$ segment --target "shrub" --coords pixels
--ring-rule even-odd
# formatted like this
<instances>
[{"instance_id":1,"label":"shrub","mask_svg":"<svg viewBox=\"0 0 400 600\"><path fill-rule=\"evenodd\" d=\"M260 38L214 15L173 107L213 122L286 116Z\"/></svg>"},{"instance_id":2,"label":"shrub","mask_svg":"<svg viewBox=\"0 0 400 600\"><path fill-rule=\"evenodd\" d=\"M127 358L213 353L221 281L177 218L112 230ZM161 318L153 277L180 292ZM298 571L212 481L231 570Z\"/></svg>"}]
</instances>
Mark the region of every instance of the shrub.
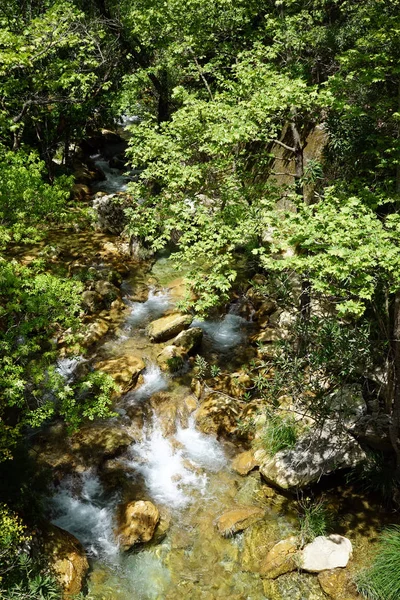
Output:
<instances>
[{"instance_id":1,"label":"shrub","mask_svg":"<svg viewBox=\"0 0 400 600\"><path fill-rule=\"evenodd\" d=\"M303 546L312 541L318 536L325 535L332 530L334 522L334 517L323 498L315 501L309 498L307 499L301 499L299 502L299 518L301 545Z\"/></svg>"},{"instance_id":2,"label":"shrub","mask_svg":"<svg viewBox=\"0 0 400 600\"><path fill-rule=\"evenodd\" d=\"M282 417L277 414L271 413L267 415L267 420L262 432L261 441L263 449L271 456L274 456L279 451L292 448L295 446L297 439L296 423L292 417Z\"/></svg>"},{"instance_id":3,"label":"shrub","mask_svg":"<svg viewBox=\"0 0 400 600\"><path fill-rule=\"evenodd\" d=\"M380 546L372 566L361 573L358 577L356 582L358 590L363 596L369 600L398 600L400 597L400 526L396 525L388 528L381 534Z\"/></svg>"}]
</instances>

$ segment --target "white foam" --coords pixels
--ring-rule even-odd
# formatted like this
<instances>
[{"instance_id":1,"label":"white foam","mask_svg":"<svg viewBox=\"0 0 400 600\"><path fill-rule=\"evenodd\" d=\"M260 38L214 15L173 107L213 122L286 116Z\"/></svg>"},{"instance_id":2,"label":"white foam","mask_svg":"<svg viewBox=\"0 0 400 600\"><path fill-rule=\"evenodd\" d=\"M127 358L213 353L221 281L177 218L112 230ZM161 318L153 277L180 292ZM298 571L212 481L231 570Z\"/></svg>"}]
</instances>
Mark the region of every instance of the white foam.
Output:
<instances>
[{"instance_id":1,"label":"white foam","mask_svg":"<svg viewBox=\"0 0 400 600\"><path fill-rule=\"evenodd\" d=\"M52 523L68 531L77 537L90 555L103 558L108 561L116 562L120 549L114 535L114 516L116 504L116 499L104 500L104 491L98 478L89 471L83 474L80 482L72 478L65 478L50 501L53 514ZM81 488L80 493L75 490Z\"/></svg>"},{"instance_id":2,"label":"white foam","mask_svg":"<svg viewBox=\"0 0 400 600\"><path fill-rule=\"evenodd\" d=\"M138 327L147 325L150 321L162 316L169 307L171 303L169 293L165 290L154 292L156 291L150 289L147 301L143 302L133 302L125 298L125 302L130 308L130 313L126 320L126 328Z\"/></svg>"},{"instance_id":3,"label":"white foam","mask_svg":"<svg viewBox=\"0 0 400 600\"><path fill-rule=\"evenodd\" d=\"M147 366L143 373L144 382L140 387L129 393L125 397L126 404L132 404L144 401L151 397L153 394L168 388L168 381L167 377L155 363L152 363Z\"/></svg>"},{"instance_id":4,"label":"white foam","mask_svg":"<svg viewBox=\"0 0 400 600\"><path fill-rule=\"evenodd\" d=\"M95 182L92 188L97 191L103 191L109 193L115 193L121 191L126 191L127 187L127 177L123 175L119 169L111 168L109 165L108 161L102 158L96 158L95 163L104 173L107 180Z\"/></svg>"},{"instance_id":5,"label":"white foam","mask_svg":"<svg viewBox=\"0 0 400 600\"><path fill-rule=\"evenodd\" d=\"M215 438L202 433L195 428L194 419L191 419L188 428L178 428L176 438L184 447L184 452L187 457L196 464L212 472L219 472L227 463L227 459L221 446Z\"/></svg>"},{"instance_id":6,"label":"white foam","mask_svg":"<svg viewBox=\"0 0 400 600\"><path fill-rule=\"evenodd\" d=\"M85 360L82 356L78 356L73 358L65 358L57 360L56 368L56 372L59 374L68 382L72 381L74 377L74 373L77 367L81 363Z\"/></svg>"},{"instance_id":7,"label":"white foam","mask_svg":"<svg viewBox=\"0 0 400 600\"><path fill-rule=\"evenodd\" d=\"M245 329L248 323L243 317L230 313L229 313L219 320L194 320L191 327L200 327L203 331L208 340L210 347L221 352L225 352L243 342L246 336Z\"/></svg>"},{"instance_id":8,"label":"white foam","mask_svg":"<svg viewBox=\"0 0 400 600\"><path fill-rule=\"evenodd\" d=\"M207 480L206 475L196 473L185 465L185 455L183 449L176 449L168 439L164 438L160 430L156 427L152 432L148 433L144 441L131 447L131 458L127 462L127 466L134 471L142 474L150 494L155 502L173 508L181 508L187 506L191 501L190 490L194 488L204 492Z\"/></svg>"}]
</instances>

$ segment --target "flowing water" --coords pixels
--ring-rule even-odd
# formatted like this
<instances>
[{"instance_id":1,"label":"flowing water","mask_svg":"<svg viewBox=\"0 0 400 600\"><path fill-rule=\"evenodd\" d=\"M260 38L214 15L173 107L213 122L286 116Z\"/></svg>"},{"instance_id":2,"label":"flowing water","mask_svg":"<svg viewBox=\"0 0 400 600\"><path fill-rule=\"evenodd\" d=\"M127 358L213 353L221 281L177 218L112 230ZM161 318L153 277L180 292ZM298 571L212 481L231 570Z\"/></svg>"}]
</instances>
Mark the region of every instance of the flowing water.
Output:
<instances>
[{"instance_id":1,"label":"flowing water","mask_svg":"<svg viewBox=\"0 0 400 600\"><path fill-rule=\"evenodd\" d=\"M258 562L272 544L293 532L295 520L283 497L273 500L268 496L257 471L244 479L232 471L230 465L232 455L238 450L196 430L193 415L187 407L186 399L192 396L187 375L169 376L161 372L156 363L157 352L164 346L150 343L145 331L147 324L172 310L176 298L169 282L183 276L171 259L163 258L155 263L147 280L148 298L140 303L133 294L136 273L122 285L127 314L117 333L96 350L99 360L132 353L144 359L146 366L138 386L119 400L116 409L119 415L111 421L129 432L131 415L139 410L144 417L140 437L118 458L110 462L123 472L123 481L118 485L109 484L106 468L92 469L64 478L49 502L53 522L76 536L86 548L91 564L88 586L89 597L94 600L178 600L184 598L211 600L218 598L233 600L316 600L324 597L315 579L299 575L280 578L276 587L265 589L257 571ZM133 500L150 500L160 509L161 521L154 541L128 552L121 551L115 531L117 508L120 503ZM246 342L252 324L237 313L234 305L225 316L209 321L195 321L192 326L201 327L204 333L202 353L220 358L226 367ZM224 538L216 531L215 520L225 511L244 504L265 508L266 518L249 530L232 538ZM127 180L120 171L113 169L100 157L94 157L108 179L95 185L97 191L116 192L125 190ZM57 371L70 381L83 358L59 360ZM168 399L166 412L161 411L155 400L161 393Z\"/></svg>"}]
</instances>

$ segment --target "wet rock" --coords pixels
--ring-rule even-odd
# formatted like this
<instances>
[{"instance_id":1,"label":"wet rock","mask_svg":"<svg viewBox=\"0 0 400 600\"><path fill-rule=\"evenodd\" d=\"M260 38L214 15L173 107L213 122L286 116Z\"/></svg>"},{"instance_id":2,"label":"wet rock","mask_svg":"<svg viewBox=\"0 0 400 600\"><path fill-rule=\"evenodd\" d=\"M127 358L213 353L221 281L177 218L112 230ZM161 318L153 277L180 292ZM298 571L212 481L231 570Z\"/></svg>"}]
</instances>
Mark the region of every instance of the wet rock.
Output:
<instances>
[{"instance_id":1,"label":"wet rock","mask_svg":"<svg viewBox=\"0 0 400 600\"><path fill-rule=\"evenodd\" d=\"M204 390L204 383L202 382L198 379L194 378L191 382L191 388L194 394L197 399L200 399L203 394Z\"/></svg>"},{"instance_id":2,"label":"wet rock","mask_svg":"<svg viewBox=\"0 0 400 600\"><path fill-rule=\"evenodd\" d=\"M106 129L101 129L101 135L107 143L114 144L118 144L123 142L124 141L119 134L113 131Z\"/></svg>"},{"instance_id":3,"label":"wet rock","mask_svg":"<svg viewBox=\"0 0 400 600\"><path fill-rule=\"evenodd\" d=\"M179 333L173 341L174 345L183 349L186 353L190 353L190 352L198 347L202 340L203 332L201 328L197 327L193 327Z\"/></svg>"},{"instance_id":4,"label":"wet rock","mask_svg":"<svg viewBox=\"0 0 400 600\"><path fill-rule=\"evenodd\" d=\"M250 528L245 531L244 536L244 546L241 558L242 569L249 572L259 573L262 564L269 549L274 546L276 539L279 539L280 533L278 529L278 524L276 520L265 519L256 523Z\"/></svg>"},{"instance_id":5,"label":"wet rock","mask_svg":"<svg viewBox=\"0 0 400 600\"><path fill-rule=\"evenodd\" d=\"M296 557L298 546L296 537L291 537L281 541L274 545L260 565L260 572L261 576L270 579L274 579L297 568Z\"/></svg>"},{"instance_id":6,"label":"wet rock","mask_svg":"<svg viewBox=\"0 0 400 600\"><path fill-rule=\"evenodd\" d=\"M147 334L152 342L161 342L166 341L174 337L182 331L189 327L193 319L190 315L185 315L181 313L174 313L151 322L147 328Z\"/></svg>"},{"instance_id":7,"label":"wet rock","mask_svg":"<svg viewBox=\"0 0 400 600\"><path fill-rule=\"evenodd\" d=\"M168 371L172 373L178 371L183 367L186 354L183 348L179 348L174 345L170 345L165 347L162 351L157 357L157 362L160 367L162 371L167 372Z\"/></svg>"},{"instance_id":8,"label":"wet rock","mask_svg":"<svg viewBox=\"0 0 400 600\"><path fill-rule=\"evenodd\" d=\"M168 437L174 434L176 431L177 409L176 400L172 395L167 392L158 392L151 397L150 404L158 421L161 430L164 437Z\"/></svg>"},{"instance_id":9,"label":"wet rock","mask_svg":"<svg viewBox=\"0 0 400 600\"><path fill-rule=\"evenodd\" d=\"M126 354L116 358L103 361L96 363L95 368L105 373L109 374L120 387L123 394L133 388L136 383L140 373L145 368L145 364L141 358L130 354Z\"/></svg>"},{"instance_id":10,"label":"wet rock","mask_svg":"<svg viewBox=\"0 0 400 600\"><path fill-rule=\"evenodd\" d=\"M365 459L365 454L356 440L346 431L338 429L337 422L326 421L322 429L311 429L300 438L295 447L289 450L282 450L272 457L268 456L263 450L257 450L254 457L260 466L260 470L265 479L273 485L285 489L304 487L319 480L321 476L328 474L339 469L354 468Z\"/></svg>"},{"instance_id":11,"label":"wet rock","mask_svg":"<svg viewBox=\"0 0 400 600\"><path fill-rule=\"evenodd\" d=\"M212 433L218 436L220 435L229 436L234 435L237 431L237 420L240 414L240 407L238 402L234 399L216 392L207 396L201 404L196 413L196 425L198 429L204 433L208 434Z\"/></svg>"},{"instance_id":12,"label":"wet rock","mask_svg":"<svg viewBox=\"0 0 400 600\"><path fill-rule=\"evenodd\" d=\"M43 548L45 555L48 557L50 569L55 573L57 579L63 590L63 597L66 598L79 594L82 588L89 566L83 546L73 535L66 531L53 525L49 525L44 535Z\"/></svg>"},{"instance_id":13,"label":"wet rock","mask_svg":"<svg viewBox=\"0 0 400 600\"><path fill-rule=\"evenodd\" d=\"M120 507L118 517L118 527L116 533L120 541L121 547L125 550L130 549L134 544L148 542L152 539L157 525L160 519L160 513L156 506L149 501L139 501L135 502L131 502Z\"/></svg>"},{"instance_id":14,"label":"wet rock","mask_svg":"<svg viewBox=\"0 0 400 600\"><path fill-rule=\"evenodd\" d=\"M81 297L82 299L82 303L89 313L93 314L97 312L101 309L102 302L102 298L98 293L94 291L87 290L82 293Z\"/></svg>"},{"instance_id":15,"label":"wet rock","mask_svg":"<svg viewBox=\"0 0 400 600\"><path fill-rule=\"evenodd\" d=\"M253 451L249 450L237 455L232 462L232 468L239 474L244 476L257 467L257 462L254 456Z\"/></svg>"},{"instance_id":16,"label":"wet rock","mask_svg":"<svg viewBox=\"0 0 400 600\"><path fill-rule=\"evenodd\" d=\"M88 325L83 337L82 344L85 347L89 347L97 342L104 337L109 330L109 326L107 322L103 319L98 319Z\"/></svg>"},{"instance_id":17,"label":"wet rock","mask_svg":"<svg viewBox=\"0 0 400 600\"><path fill-rule=\"evenodd\" d=\"M312 542L306 545L302 551L298 555L298 564L303 570L314 573L326 570L334 569L340 567L346 567L352 553L352 543L346 538L337 534L333 534L329 536L319 536Z\"/></svg>"},{"instance_id":18,"label":"wet rock","mask_svg":"<svg viewBox=\"0 0 400 600\"><path fill-rule=\"evenodd\" d=\"M223 514L217 519L216 524L218 532L223 536L227 537L235 533L246 529L265 516L265 511L258 507L237 507Z\"/></svg>"},{"instance_id":19,"label":"wet rock","mask_svg":"<svg viewBox=\"0 0 400 600\"><path fill-rule=\"evenodd\" d=\"M348 572L345 569L340 568L336 569L323 571L318 574L318 580L324 592L333 600L361 600L361 596L357 593L357 589Z\"/></svg>"}]
</instances>

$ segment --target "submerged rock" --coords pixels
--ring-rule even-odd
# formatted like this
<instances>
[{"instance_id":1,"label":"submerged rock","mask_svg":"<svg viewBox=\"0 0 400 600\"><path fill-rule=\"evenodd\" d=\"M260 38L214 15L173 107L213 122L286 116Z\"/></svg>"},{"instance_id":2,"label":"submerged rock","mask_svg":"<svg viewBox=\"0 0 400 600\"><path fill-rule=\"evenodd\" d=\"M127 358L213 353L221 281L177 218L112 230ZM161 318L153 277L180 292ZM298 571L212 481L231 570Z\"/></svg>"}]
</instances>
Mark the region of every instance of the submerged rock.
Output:
<instances>
[{"instance_id":1,"label":"submerged rock","mask_svg":"<svg viewBox=\"0 0 400 600\"><path fill-rule=\"evenodd\" d=\"M333 534L329 536L319 536L312 542L306 545L303 550L299 553L299 557L298 564L300 568L308 572L317 573L321 571L333 569L340 567L346 567L352 553L352 545L349 539L337 534Z\"/></svg>"},{"instance_id":2,"label":"submerged rock","mask_svg":"<svg viewBox=\"0 0 400 600\"><path fill-rule=\"evenodd\" d=\"M90 425L82 428L71 437L71 447L74 453L92 464L99 464L106 458L114 457L120 454L133 442L133 438L123 429L115 425Z\"/></svg>"},{"instance_id":3,"label":"submerged rock","mask_svg":"<svg viewBox=\"0 0 400 600\"><path fill-rule=\"evenodd\" d=\"M88 561L82 544L70 533L60 528L53 525L49 525L45 533L43 544L44 554L48 557L51 570L55 573L57 579L63 590L63 598L74 596L80 593L89 567Z\"/></svg>"},{"instance_id":4,"label":"submerged rock","mask_svg":"<svg viewBox=\"0 0 400 600\"><path fill-rule=\"evenodd\" d=\"M290 538L280 541L270 550L260 566L260 572L261 576L270 579L274 579L297 568L296 555L298 547L296 537L290 537Z\"/></svg>"},{"instance_id":5,"label":"submerged rock","mask_svg":"<svg viewBox=\"0 0 400 600\"><path fill-rule=\"evenodd\" d=\"M166 341L174 337L181 332L189 327L193 319L190 315L185 315L181 313L174 313L151 322L147 328L147 334L152 342L161 342Z\"/></svg>"},{"instance_id":6,"label":"submerged rock","mask_svg":"<svg viewBox=\"0 0 400 600\"><path fill-rule=\"evenodd\" d=\"M134 544L144 542L149 542L153 537L157 525L160 519L160 513L156 506L149 501L138 501L136 502L131 502L120 507L118 518L118 527L116 533L119 539L121 546L124 550L130 549Z\"/></svg>"},{"instance_id":7,"label":"submerged rock","mask_svg":"<svg viewBox=\"0 0 400 600\"><path fill-rule=\"evenodd\" d=\"M321 476L328 474L339 469L353 468L365 459L365 454L359 444L350 434L343 430L338 430L337 423L326 421L322 429L313 428L300 438L295 447L289 450L283 450L271 457L264 450L257 450L254 457L260 466L260 470L267 482L283 489L287 489L306 486L319 480Z\"/></svg>"},{"instance_id":8,"label":"submerged rock","mask_svg":"<svg viewBox=\"0 0 400 600\"><path fill-rule=\"evenodd\" d=\"M217 520L216 525L219 533L224 536L229 536L239 531L246 529L265 516L265 512L262 508L252 506L248 507L238 507L228 511L221 515Z\"/></svg>"}]
</instances>

